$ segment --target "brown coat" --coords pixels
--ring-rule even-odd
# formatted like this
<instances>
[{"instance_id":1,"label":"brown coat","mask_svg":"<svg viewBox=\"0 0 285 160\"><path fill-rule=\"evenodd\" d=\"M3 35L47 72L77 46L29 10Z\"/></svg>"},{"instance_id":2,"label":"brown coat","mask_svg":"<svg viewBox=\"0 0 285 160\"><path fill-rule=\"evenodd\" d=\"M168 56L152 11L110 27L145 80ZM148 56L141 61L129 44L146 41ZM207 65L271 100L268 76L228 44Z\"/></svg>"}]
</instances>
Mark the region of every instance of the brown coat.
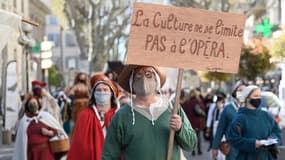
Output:
<instances>
[{"instance_id":1,"label":"brown coat","mask_svg":"<svg viewBox=\"0 0 285 160\"><path fill-rule=\"evenodd\" d=\"M80 113L84 108L88 107L89 99L89 89L87 85L81 83L77 83L71 90L70 96L71 94L73 98L72 111L72 119L74 122L74 124L77 120Z\"/></svg>"}]
</instances>

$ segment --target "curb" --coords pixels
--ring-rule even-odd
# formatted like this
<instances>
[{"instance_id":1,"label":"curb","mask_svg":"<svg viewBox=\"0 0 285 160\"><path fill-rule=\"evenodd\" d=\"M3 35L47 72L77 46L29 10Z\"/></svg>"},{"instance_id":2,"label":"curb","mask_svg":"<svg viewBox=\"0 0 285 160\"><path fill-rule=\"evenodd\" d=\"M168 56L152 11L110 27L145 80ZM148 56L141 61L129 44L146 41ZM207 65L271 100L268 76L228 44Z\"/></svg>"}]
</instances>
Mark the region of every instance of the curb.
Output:
<instances>
[{"instance_id":1,"label":"curb","mask_svg":"<svg viewBox=\"0 0 285 160\"><path fill-rule=\"evenodd\" d=\"M281 150L279 152L278 159L284 159L285 157L285 146L279 146L279 150Z\"/></svg>"},{"instance_id":2,"label":"curb","mask_svg":"<svg viewBox=\"0 0 285 160\"><path fill-rule=\"evenodd\" d=\"M2 118L2 116L0 116L0 148L3 146L2 141L2 134L3 126L2 121L3 123Z\"/></svg>"}]
</instances>

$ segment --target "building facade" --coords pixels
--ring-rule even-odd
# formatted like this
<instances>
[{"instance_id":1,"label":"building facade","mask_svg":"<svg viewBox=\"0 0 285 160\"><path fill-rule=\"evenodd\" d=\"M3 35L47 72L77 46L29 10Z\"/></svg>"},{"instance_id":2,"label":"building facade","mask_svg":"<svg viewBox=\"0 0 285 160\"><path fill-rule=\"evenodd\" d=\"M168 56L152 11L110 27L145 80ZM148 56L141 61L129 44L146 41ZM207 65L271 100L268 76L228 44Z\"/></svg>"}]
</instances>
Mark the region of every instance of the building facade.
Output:
<instances>
[{"instance_id":1,"label":"building facade","mask_svg":"<svg viewBox=\"0 0 285 160\"><path fill-rule=\"evenodd\" d=\"M35 27L32 33L34 39L36 43L36 46L40 47L40 44L44 39L46 31L46 16L50 14L51 12L49 8L43 1L39 0L30 0L29 3L29 18L33 21L38 23L40 25L37 27ZM35 49L36 50L32 50L32 53L30 59L30 75L29 77L31 77L34 79L38 79L42 80L43 79L41 65L40 55L40 51Z\"/></svg>"},{"instance_id":2,"label":"building facade","mask_svg":"<svg viewBox=\"0 0 285 160\"><path fill-rule=\"evenodd\" d=\"M18 44L17 37L18 39L18 34L16 33L14 34L13 34L11 39L8 42L5 48L2 50L0 58L0 64L1 70L0 74L1 80L1 89L2 87L2 83L4 75L1 75L5 72L3 72L6 67L6 65L9 61L16 60L17 64L18 82L18 88L19 90L23 90L24 86L23 85L24 78L23 73L24 73L22 59L24 59L22 52L23 52L22 47ZM29 0L8 0L10 1L4 0L0 0L0 8L3 10L15 13L21 16L25 17L29 17L28 11L29 13L28 6ZM1 94L2 96L2 91Z\"/></svg>"},{"instance_id":3,"label":"building facade","mask_svg":"<svg viewBox=\"0 0 285 160\"><path fill-rule=\"evenodd\" d=\"M88 73L88 65L83 66L85 65L83 64L88 64L87 60L82 60L80 57L80 50L76 41L76 39L75 35L72 30L67 27L61 27L56 17L52 15L48 15L46 19L47 24L46 33L48 40L49 41L53 41L54 45L53 50L53 60L62 73L65 83L66 87L72 85L75 75L78 72L84 72Z\"/></svg>"},{"instance_id":4,"label":"building facade","mask_svg":"<svg viewBox=\"0 0 285 160\"><path fill-rule=\"evenodd\" d=\"M10 62L16 62L16 80L15 84L16 88L15 93L25 93L31 91L31 81L37 78L37 74L36 73L37 69L35 61L32 57L30 52L24 52L23 46L19 44L19 39L24 33L23 31L25 27L19 23L19 29L15 31L9 39L7 44L1 52L0 59L0 68L1 70L0 75L1 79L0 83L1 89L0 96L2 100L6 98L7 93L6 89L8 70L7 72L7 67ZM50 13L49 9L39 0L0 0L0 9L17 14L23 18L28 19L35 22L39 24L39 27L27 26L32 29L31 39L33 39L37 42L41 42L44 36L45 32L45 16ZM4 107L9 105L1 102ZM0 110L3 111L3 108ZM24 24L24 22L21 23Z\"/></svg>"},{"instance_id":5,"label":"building facade","mask_svg":"<svg viewBox=\"0 0 285 160\"><path fill-rule=\"evenodd\" d=\"M38 23L39 25L39 26L35 28L33 32L33 36L36 41L37 42L42 42L46 32L46 16L50 14L51 12L49 8L43 2L39 0L30 0L29 3L29 18L33 21Z\"/></svg>"}]
</instances>

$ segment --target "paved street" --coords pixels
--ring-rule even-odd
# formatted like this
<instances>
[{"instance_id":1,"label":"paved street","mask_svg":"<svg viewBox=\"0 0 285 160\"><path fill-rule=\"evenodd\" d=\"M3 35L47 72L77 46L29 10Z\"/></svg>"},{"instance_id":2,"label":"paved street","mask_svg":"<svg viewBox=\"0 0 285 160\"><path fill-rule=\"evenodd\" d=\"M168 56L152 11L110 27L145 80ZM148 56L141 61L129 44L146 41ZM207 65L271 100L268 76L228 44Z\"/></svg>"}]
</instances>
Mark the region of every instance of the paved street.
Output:
<instances>
[{"instance_id":1,"label":"paved street","mask_svg":"<svg viewBox=\"0 0 285 160\"><path fill-rule=\"evenodd\" d=\"M205 141L203 141L202 146L202 150L203 154L201 155L197 155L193 157L191 154L192 153L184 153L186 160L211 160L211 156L210 152L207 151L209 143ZM1 142L0 145L0 160L12 160L13 149L14 145L1 145ZM280 159L284 159L282 158L285 157L285 148L283 145L282 147L280 147L281 152L280 152L279 157Z\"/></svg>"},{"instance_id":2,"label":"paved street","mask_svg":"<svg viewBox=\"0 0 285 160\"><path fill-rule=\"evenodd\" d=\"M185 158L188 160L210 160L210 156L209 152L207 152L208 143L202 143L203 153L202 155L197 155L194 157L192 157L191 153L185 153ZM13 148L15 146L11 145L3 145L1 146L0 147L0 160L12 160Z\"/></svg>"},{"instance_id":3,"label":"paved street","mask_svg":"<svg viewBox=\"0 0 285 160\"><path fill-rule=\"evenodd\" d=\"M203 143L202 144L202 150L203 154L201 155L197 155L193 157L191 154L192 153L185 153L185 156L186 160L211 160L210 152L207 152L208 145L209 144L205 142ZM0 160L12 160L13 149L13 145L0 145ZM281 147L281 152L279 156L280 156L280 159L282 159L281 157L285 157L284 152L285 154L285 147Z\"/></svg>"},{"instance_id":4,"label":"paved street","mask_svg":"<svg viewBox=\"0 0 285 160\"><path fill-rule=\"evenodd\" d=\"M12 159L13 149L14 146L12 145L0 145L0 160L10 160Z\"/></svg>"},{"instance_id":5,"label":"paved street","mask_svg":"<svg viewBox=\"0 0 285 160\"><path fill-rule=\"evenodd\" d=\"M202 150L203 154L199 155L197 155L197 151L195 156L192 156L192 154L188 152L184 152L184 155L187 160L210 160L210 152L207 151L209 144L208 142L204 141L203 142L201 145L202 145Z\"/></svg>"},{"instance_id":6,"label":"paved street","mask_svg":"<svg viewBox=\"0 0 285 160\"><path fill-rule=\"evenodd\" d=\"M4 145L0 146L0 160L12 160L12 156L14 147L13 143L12 145ZM61 160L65 160L66 158L67 157L62 157Z\"/></svg>"}]
</instances>

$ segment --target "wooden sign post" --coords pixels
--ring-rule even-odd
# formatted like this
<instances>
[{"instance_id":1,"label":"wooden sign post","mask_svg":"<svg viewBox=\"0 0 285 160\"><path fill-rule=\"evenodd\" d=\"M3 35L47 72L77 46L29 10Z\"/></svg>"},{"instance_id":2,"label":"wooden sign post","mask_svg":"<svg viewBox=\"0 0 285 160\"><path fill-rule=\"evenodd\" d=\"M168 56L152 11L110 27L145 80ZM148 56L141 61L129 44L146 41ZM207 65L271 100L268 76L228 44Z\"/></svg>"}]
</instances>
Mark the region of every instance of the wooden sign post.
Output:
<instances>
[{"instance_id":1,"label":"wooden sign post","mask_svg":"<svg viewBox=\"0 0 285 160\"><path fill-rule=\"evenodd\" d=\"M205 10L189 8L184 8L141 3L134 3L127 57L126 62L128 64L179 68L178 84L176 90L176 98L175 107L173 110L173 114L177 113L181 85L182 81L183 69L189 69L207 71L213 71L231 73L237 73L239 64L240 54L243 38L245 21L246 17L243 15L209 11ZM168 160L171 160L174 131L171 131L169 146Z\"/></svg>"},{"instance_id":2,"label":"wooden sign post","mask_svg":"<svg viewBox=\"0 0 285 160\"><path fill-rule=\"evenodd\" d=\"M172 114L177 114L179 105L179 100L181 92L181 87L182 83L183 75L184 70L183 69L179 69L178 75L178 79L176 89L175 99L175 103L174 107L172 111ZM173 129L171 129L169 137L168 150L167 156L167 160L171 160L172 159L173 147L175 132Z\"/></svg>"}]
</instances>

